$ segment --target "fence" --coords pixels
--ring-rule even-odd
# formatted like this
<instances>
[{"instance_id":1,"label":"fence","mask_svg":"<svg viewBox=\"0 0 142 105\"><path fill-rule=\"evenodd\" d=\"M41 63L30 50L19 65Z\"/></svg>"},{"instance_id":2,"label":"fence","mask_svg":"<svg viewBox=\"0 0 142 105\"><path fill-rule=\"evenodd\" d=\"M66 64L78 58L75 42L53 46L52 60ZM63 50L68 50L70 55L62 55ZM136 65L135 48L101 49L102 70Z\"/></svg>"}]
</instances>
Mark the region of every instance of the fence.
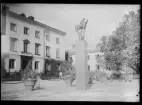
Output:
<instances>
[{"instance_id":1,"label":"fence","mask_svg":"<svg viewBox=\"0 0 142 105\"><path fill-rule=\"evenodd\" d=\"M3 81L21 81L21 76L20 72L15 71L15 72L6 73L1 79Z\"/></svg>"}]
</instances>

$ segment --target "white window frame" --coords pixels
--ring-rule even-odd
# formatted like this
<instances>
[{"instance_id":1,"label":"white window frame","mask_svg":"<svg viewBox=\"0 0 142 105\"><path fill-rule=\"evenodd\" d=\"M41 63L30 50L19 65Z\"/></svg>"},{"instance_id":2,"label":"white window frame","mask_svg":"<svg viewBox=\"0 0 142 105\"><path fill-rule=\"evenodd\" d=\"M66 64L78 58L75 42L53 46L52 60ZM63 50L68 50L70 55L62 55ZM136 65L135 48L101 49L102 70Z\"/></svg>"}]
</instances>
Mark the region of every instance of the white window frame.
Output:
<instances>
[{"instance_id":1,"label":"white window frame","mask_svg":"<svg viewBox=\"0 0 142 105\"><path fill-rule=\"evenodd\" d=\"M17 25L16 24L11 22L10 25L10 30L16 32L17 32ZM13 28L14 26L14 30Z\"/></svg>"},{"instance_id":2,"label":"white window frame","mask_svg":"<svg viewBox=\"0 0 142 105\"><path fill-rule=\"evenodd\" d=\"M10 64L11 62L10 61L13 60L14 61L13 64L14 62L13 66L15 67L11 68L11 66L10 65L12 64L9 65L9 69L17 69L16 68L16 59L9 59L9 62Z\"/></svg>"},{"instance_id":3,"label":"white window frame","mask_svg":"<svg viewBox=\"0 0 142 105\"><path fill-rule=\"evenodd\" d=\"M24 27L24 35L29 35L29 28L28 27ZM27 29L26 33L25 34L25 29Z\"/></svg>"},{"instance_id":4,"label":"white window frame","mask_svg":"<svg viewBox=\"0 0 142 105\"><path fill-rule=\"evenodd\" d=\"M35 65L34 69L35 67L35 69L39 69L39 61L35 61L34 67ZM36 64L37 62L37 66ZM36 67L37 67L38 68L36 68Z\"/></svg>"},{"instance_id":5,"label":"white window frame","mask_svg":"<svg viewBox=\"0 0 142 105\"><path fill-rule=\"evenodd\" d=\"M50 41L50 35L46 34L46 40L49 41Z\"/></svg>"},{"instance_id":6,"label":"white window frame","mask_svg":"<svg viewBox=\"0 0 142 105\"><path fill-rule=\"evenodd\" d=\"M17 42L18 44L18 39L16 38L10 38L10 51L12 51L16 52L17 50L17 44L18 46Z\"/></svg>"},{"instance_id":7,"label":"white window frame","mask_svg":"<svg viewBox=\"0 0 142 105\"><path fill-rule=\"evenodd\" d=\"M37 31L36 29L35 33L35 37L40 39L40 31Z\"/></svg>"},{"instance_id":8,"label":"white window frame","mask_svg":"<svg viewBox=\"0 0 142 105\"><path fill-rule=\"evenodd\" d=\"M56 44L60 44L60 38L56 38Z\"/></svg>"},{"instance_id":9,"label":"white window frame","mask_svg":"<svg viewBox=\"0 0 142 105\"><path fill-rule=\"evenodd\" d=\"M35 55L40 55L40 46L41 46L39 43L35 43ZM38 49L36 50L36 49ZM36 48L37 47L37 48Z\"/></svg>"},{"instance_id":10,"label":"white window frame","mask_svg":"<svg viewBox=\"0 0 142 105\"><path fill-rule=\"evenodd\" d=\"M60 58L60 49L58 47L56 50L56 58Z\"/></svg>"},{"instance_id":11,"label":"white window frame","mask_svg":"<svg viewBox=\"0 0 142 105\"><path fill-rule=\"evenodd\" d=\"M88 60L90 60L90 55L88 55Z\"/></svg>"},{"instance_id":12,"label":"white window frame","mask_svg":"<svg viewBox=\"0 0 142 105\"><path fill-rule=\"evenodd\" d=\"M90 70L90 65L88 65L88 70Z\"/></svg>"},{"instance_id":13,"label":"white window frame","mask_svg":"<svg viewBox=\"0 0 142 105\"><path fill-rule=\"evenodd\" d=\"M52 49L48 46L46 46L46 57L50 56L50 49Z\"/></svg>"},{"instance_id":14,"label":"white window frame","mask_svg":"<svg viewBox=\"0 0 142 105\"><path fill-rule=\"evenodd\" d=\"M23 51L26 53L28 53L28 47L29 43L24 42L24 46ZM25 44L27 44L27 49L25 51Z\"/></svg>"}]
</instances>

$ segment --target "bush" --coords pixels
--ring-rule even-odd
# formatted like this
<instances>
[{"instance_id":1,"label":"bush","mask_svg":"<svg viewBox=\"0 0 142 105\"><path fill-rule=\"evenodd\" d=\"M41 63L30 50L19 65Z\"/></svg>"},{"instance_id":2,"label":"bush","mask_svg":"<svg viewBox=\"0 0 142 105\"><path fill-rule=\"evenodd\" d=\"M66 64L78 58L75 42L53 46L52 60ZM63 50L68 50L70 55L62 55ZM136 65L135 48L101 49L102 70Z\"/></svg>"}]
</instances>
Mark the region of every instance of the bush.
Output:
<instances>
[{"instance_id":1,"label":"bush","mask_svg":"<svg viewBox=\"0 0 142 105\"><path fill-rule=\"evenodd\" d=\"M32 64L31 66L32 62L31 59L28 63L27 67L23 70L20 70L21 75L22 79L22 80L29 79L29 78L32 79L36 79L37 75L40 75L40 73L35 70L31 69L32 68Z\"/></svg>"},{"instance_id":2,"label":"bush","mask_svg":"<svg viewBox=\"0 0 142 105\"><path fill-rule=\"evenodd\" d=\"M29 78L34 79L36 79L36 76L37 74L35 70L27 69L25 69L21 71L22 80L29 79Z\"/></svg>"},{"instance_id":3,"label":"bush","mask_svg":"<svg viewBox=\"0 0 142 105\"><path fill-rule=\"evenodd\" d=\"M15 76L14 79L16 81L21 81L21 76L20 72L15 72L14 75Z\"/></svg>"},{"instance_id":4,"label":"bush","mask_svg":"<svg viewBox=\"0 0 142 105\"><path fill-rule=\"evenodd\" d=\"M107 73L100 71L97 70L95 71L90 72L90 77L91 75L93 79L98 81L102 80L107 79L108 76Z\"/></svg>"},{"instance_id":5,"label":"bush","mask_svg":"<svg viewBox=\"0 0 142 105\"><path fill-rule=\"evenodd\" d=\"M63 61L60 66L61 68L62 73L63 71L63 78L64 80L69 79L75 79L75 67L73 66L72 65L69 61Z\"/></svg>"},{"instance_id":6,"label":"bush","mask_svg":"<svg viewBox=\"0 0 142 105\"><path fill-rule=\"evenodd\" d=\"M112 75L109 77L112 79L120 79L123 75L121 72L117 71L113 71Z\"/></svg>"}]
</instances>

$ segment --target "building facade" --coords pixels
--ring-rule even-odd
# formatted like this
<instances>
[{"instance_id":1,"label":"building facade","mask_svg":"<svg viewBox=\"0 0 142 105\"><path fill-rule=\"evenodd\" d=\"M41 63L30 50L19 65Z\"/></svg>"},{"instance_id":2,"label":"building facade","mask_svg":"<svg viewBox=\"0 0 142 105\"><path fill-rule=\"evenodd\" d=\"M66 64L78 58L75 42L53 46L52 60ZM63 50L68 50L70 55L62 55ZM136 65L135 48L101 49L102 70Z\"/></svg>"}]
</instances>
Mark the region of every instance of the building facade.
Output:
<instances>
[{"instance_id":1,"label":"building facade","mask_svg":"<svg viewBox=\"0 0 142 105\"><path fill-rule=\"evenodd\" d=\"M98 60L103 58L103 53L98 50L99 49L91 50L88 49L88 70L92 71L97 70L99 70L101 67L102 69L102 67L98 61L100 61ZM70 56L71 56L73 61L73 65L75 65L75 61L76 57L75 52L75 45L73 45L71 50L70 51Z\"/></svg>"},{"instance_id":2,"label":"building facade","mask_svg":"<svg viewBox=\"0 0 142 105\"><path fill-rule=\"evenodd\" d=\"M58 60L65 60L65 48L63 46L63 41L66 34L67 33L62 32L58 30L48 26L45 31L45 36L44 40L45 44L44 42L45 46L45 58L50 58Z\"/></svg>"},{"instance_id":3,"label":"building facade","mask_svg":"<svg viewBox=\"0 0 142 105\"><path fill-rule=\"evenodd\" d=\"M9 11L9 8L5 6L4 7L1 12L6 14L4 15L1 14L1 18L3 15L3 19L1 19L2 32L5 36L5 38L6 44L2 43L2 47L4 50L5 46L6 46L9 57L8 56L5 60L5 68L7 72L11 72L18 71L21 69L24 69L27 65L28 61L32 60L32 69L38 69L40 72L43 71L45 63L45 59L51 58L60 60L64 60L65 59L64 54L65 54L65 50L62 47L62 43L61 43L63 38L66 34L66 33L56 29L48 26L39 22L35 21L33 16L26 17L26 15L22 13L23 14L17 14L11 11Z\"/></svg>"}]
</instances>

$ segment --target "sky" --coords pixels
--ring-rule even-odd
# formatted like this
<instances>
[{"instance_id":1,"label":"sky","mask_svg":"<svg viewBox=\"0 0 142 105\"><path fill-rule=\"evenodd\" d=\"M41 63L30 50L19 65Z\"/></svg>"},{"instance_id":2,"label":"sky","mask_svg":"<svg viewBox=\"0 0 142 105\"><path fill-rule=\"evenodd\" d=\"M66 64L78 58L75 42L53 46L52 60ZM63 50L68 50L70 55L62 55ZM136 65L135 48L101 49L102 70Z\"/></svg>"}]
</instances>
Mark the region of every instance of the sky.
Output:
<instances>
[{"instance_id":1,"label":"sky","mask_svg":"<svg viewBox=\"0 0 142 105\"><path fill-rule=\"evenodd\" d=\"M79 24L83 17L84 18L88 19L88 21L85 33L85 40L87 41L88 45L88 49L95 49L96 44L99 42L102 36L106 36L111 35L112 31L114 31L119 24L119 22L121 22L124 15L125 14L132 10L135 11L139 8L140 8L139 5L116 5L90 4L8 4L8 5L10 8L10 10L19 14L21 13L25 13L27 17L28 16L34 16L35 20L45 24L52 27L60 30L67 33L64 39L64 47L68 49L72 47L72 44L75 44L78 39L78 35L76 31L75 30L75 26Z\"/></svg>"}]
</instances>

